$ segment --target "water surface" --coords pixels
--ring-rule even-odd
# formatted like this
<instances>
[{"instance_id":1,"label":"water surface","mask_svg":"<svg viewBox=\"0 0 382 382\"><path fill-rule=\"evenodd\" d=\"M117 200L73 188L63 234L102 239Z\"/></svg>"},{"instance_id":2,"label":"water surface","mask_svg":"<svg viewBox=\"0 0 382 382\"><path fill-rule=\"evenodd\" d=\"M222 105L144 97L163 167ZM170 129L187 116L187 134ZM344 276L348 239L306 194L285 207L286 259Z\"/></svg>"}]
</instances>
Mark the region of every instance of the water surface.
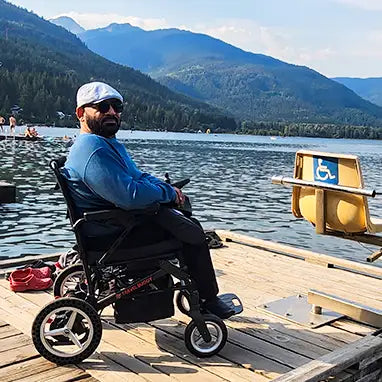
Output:
<instances>
[{"instance_id":1,"label":"water surface","mask_svg":"<svg viewBox=\"0 0 382 382\"><path fill-rule=\"evenodd\" d=\"M123 131L118 134L140 168L162 179L166 171L174 181L190 176L192 180L184 191L191 197L195 214L206 228L227 229L263 239L271 240L362 262L374 248L335 238L316 235L312 226L305 221L295 219L290 211L291 189L271 184L270 179L273 175L293 176L294 154L300 149L357 154L360 158L367 187L382 190L382 142L365 140L348 140L297 138L279 138L272 140L268 137L229 135L218 135ZM60 193L52 190L55 184L53 175L48 166L49 160L68 153L65 142L54 137L78 134L78 130L70 129L39 128L39 132L47 138L44 142L0 141L0 180L15 182L18 190L17 204L0 205L0 256L13 257L29 254L49 253L68 249L74 243L73 234L65 217L65 205ZM378 216L382 199L377 198L369 202L373 215Z\"/></svg>"}]
</instances>

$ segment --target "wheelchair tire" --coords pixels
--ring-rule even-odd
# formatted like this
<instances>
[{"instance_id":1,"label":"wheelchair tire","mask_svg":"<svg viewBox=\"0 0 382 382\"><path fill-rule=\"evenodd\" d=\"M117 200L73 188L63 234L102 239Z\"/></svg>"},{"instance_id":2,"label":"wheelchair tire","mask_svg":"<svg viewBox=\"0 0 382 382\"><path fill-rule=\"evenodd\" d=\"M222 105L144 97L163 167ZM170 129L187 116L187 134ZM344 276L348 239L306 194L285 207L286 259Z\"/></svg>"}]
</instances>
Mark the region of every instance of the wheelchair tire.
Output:
<instances>
[{"instance_id":1,"label":"wheelchair tire","mask_svg":"<svg viewBox=\"0 0 382 382\"><path fill-rule=\"evenodd\" d=\"M189 315L190 308L189 306L189 302L185 294L181 291L179 291L176 296L175 301L177 306L181 313L186 314L184 315Z\"/></svg>"},{"instance_id":2,"label":"wheelchair tire","mask_svg":"<svg viewBox=\"0 0 382 382\"><path fill-rule=\"evenodd\" d=\"M76 298L67 297L55 300L43 307L36 317L32 325L32 339L38 353L48 360L59 365L76 364L84 360L94 353L100 342L102 335L102 326L100 317L92 306L86 302ZM74 346L74 351L64 352L61 348L68 349L70 346L70 351Z\"/></svg>"},{"instance_id":3,"label":"wheelchair tire","mask_svg":"<svg viewBox=\"0 0 382 382\"><path fill-rule=\"evenodd\" d=\"M212 338L212 340L208 343L204 341L197 328L195 321L193 319L186 327L184 335L185 337L185 345L190 352L198 357L203 358L210 357L220 352L221 349L225 346L228 336L226 325L223 320L216 316L211 314L205 314L203 317Z\"/></svg>"},{"instance_id":4,"label":"wheelchair tire","mask_svg":"<svg viewBox=\"0 0 382 382\"><path fill-rule=\"evenodd\" d=\"M85 272L82 264L73 264L61 271L58 275L54 282L53 288L53 292L55 297L64 297L68 292L70 293L70 289L69 283L71 282L73 285L76 281L75 278L77 277L79 281L85 279Z\"/></svg>"}]
</instances>

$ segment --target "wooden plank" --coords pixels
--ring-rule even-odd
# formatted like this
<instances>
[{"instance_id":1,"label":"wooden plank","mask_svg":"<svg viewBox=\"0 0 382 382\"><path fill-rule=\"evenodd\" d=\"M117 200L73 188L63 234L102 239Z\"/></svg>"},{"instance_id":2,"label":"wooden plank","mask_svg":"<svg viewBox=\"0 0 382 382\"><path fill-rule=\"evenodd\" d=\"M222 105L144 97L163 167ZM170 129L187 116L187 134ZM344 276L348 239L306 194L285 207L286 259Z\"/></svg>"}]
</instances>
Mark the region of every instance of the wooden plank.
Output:
<instances>
[{"instance_id":1,"label":"wooden plank","mask_svg":"<svg viewBox=\"0 0 382 382\"><path fill-rule=\"evenodd\" d=\"M19 334L14 336L5 338L0 341L0 358L2 352L6 352L10 350L30 344L32 342L30 338L27 336L23 334ZM2 355L6 357L6 353Z\"/></svg>"},{"instance_id":2,"label":"wooden plank","mask_svg":"<svg viewBox=\"0 0 382 382\"><path fill-rule=\"evenodd\" d=\"M325 290L329 292L334 289L342 294L365 304L370 301L376 309L382 307L382 296L380 293L380 280L349 272L337 269L331 269L325 274L325 278L322 277L322 268L308 264L293 258L274 254L270 256L268 252L243 245L231 243L228 248L223 248L213 252L214 253L213 260L216 266L222 267L225 273L231 277L235 275L242 278L243 274L243 268L246 268L246 281L248 277L252 280L257 281L256 287L261 287L261 281L270 284L276 291L281 289L302 292L311 288ZM344 276L348 282L343 283ZM374 295L371 301L370 295ZM272 293L270 289L267 293Z\"/></svg>"},{"instance_id":3,"label":"wooden plank","mask_svg":"<svg viewBox=\"0 0 382 382\"><path fill-rule=\"evenodd\" d=\"M15 381L32 376L32 375L52 369L57 367L57 366L41 357L33 359L24 362L15 364L0 368L0 380L3 382L8 382Z\"/></svg>"},{"instance_id":4,"label":"wooden plank","mask_svg":"<svg viewBox=\"0 0 382 382\"><path fill-rule=\"evenodd\" d=\"M228 341L233 345L230 345L230 351L223 349L221 355L229 360L245 367L240 357L244 353L243 349L249 350L248 356L251 357L251 352L253 352L253 363L260 367L262 358L266 358L288 367L293 368L300 366L310 361L310 358L304 356L293 352L284 348L281 348L269 342L264 341L240 331L234 330L229 330ZM166 319L153 322L151 325L156 328L171 334L177 337L181 340L185 329L185 325L178 322L173 319ZM256 356L261 356L260 361L255 360ZM252 371L257 369L250 367Z\"/></svg>"},{"instance_id":5,"label":"wooden plank","mask_svg":"<svg viewBox=\"0 0 382 382\"><path fill-rule=\"evenodd\" d=\"M45 295L42 293L36 293L38 294L30 293L24 293L23 292L22 297L32 301L37 302L35 303L45 302L47 298L51 298L50 297ZM178 350L179 354L177 355L183 357L185 353L189 352L182 347L182 351ZM109 331L104 331L103 338L106 342L107 341L110 331L108 330ZM115 339L109 341L109 344L116 344ZM125 341L125 343L130 344L131 344L131 339ZM177 339L177 342L182 344L183 347L184 347L183 343L184 342ZM288 369L284 367L283 372L290 370ZM135 350L133 349L130 351L128 351L130 355L132 353L130 352ZM281 368L280 364L277 368ZM244 372L245 370L241 371ZM150 351L153 352L153 350ZM221 362L223 362L222 359Z\"/></svg>"},{"instance_id":6,"label":"wooden plank","mask_svg":"<svg viewBox=\"0 0 382 382\"><path fill-rule=\"evenodd\" d=\"M38 353L33 344L24 345L24 346L11 349L3 353L0 353L0 368L6 366L13 364L18 362L40 357Z\"/></svg>"},{"instance_id":7,"label":"wooden plank","mask_svg":"<svg viewBox=\"0 0 382 382\"><path fill-rule=\"evenodd\" d=\"M342 330L362 336L365 336L371 334L375 332L375 328L371 326L352 321L349 319L342 319L331 323L331 326L338 328Z\"/></svg>"},{"instance_id":8,"label":"wooden plank","mask_svg":"<svg viewBox=\"0 0 382 382\"><path fill-rule=\"evenodd\" d=\"M308 303L312 304L316 306L332 310L338 313L343 314L357 321L363 322L370 325L374 326L377 328L382 328L382 311L374 309L373 308L356 303L353 301L343 299L336 296L332 295L322 292L314 290L310 290L308 293Z\"/></svg>"},{"instance_id":9,"label":"wooden plank","mask_svg":"<svg viewBox=\"0 0 382 382\"><path fill-rule=\"evenodd\" d=\"M279 279L289 283L289 287L311 283L326 285L331 285L331 287L345 292L350 290L354 296L360 296L370 301L370 294L380 307L382 305L382 297L380 294L380 280L375 278L368 277L358 274L349 272L339 269L332 268L325 274L325 278L322 278L322 269L311 265L294 258L267 252L266 250L254 248L249 246L232 243L228 247L214 251L214 261L224 260L224 268L228 267L230 272L235 265L240 265L239 271L241 275L243 267L249 272L260 279L278 281ZM343 283L344 276L348 282Z\"/></svg>"},{"instance_id":10,"label":"wooden plank","mask_svg":"<svg viewBox=\"0 0 382 382\"><path fill-rule=\"evenodd\" d=\"M98 351L107 362L108 359L126 368L131 373L127 375L129 382L130 379L139 381L164 382L174 381L174 379L148 364L134 357L134 354L130 353L130 347L136 347L138 346L134 338L129 337L125 337L122 331L115 333L115 328L104 321L103 326L104 329L102 341L98 349ZM119 342L115 341L115 337L118 337L122 335L124 341L129 341L129 345L127 349L122 348L118 346ZM153 350L151 354L155 353Z\"/></svg>"},{"instance_id":11,"label":"wooden plank","mask_svg":"<svg viewBox=\"0 0 382 382\"><path fill-rule=\"evenodd\" d=\"M162 342L160 346L154 340L153 342L139 336L137 332L124 331L112 326L109 329L104 331L103 336L105 342L112 344L120 350L156 369L163 373L168 375L177 380L185 381L194 378L205 381L221 381L224 379L216 375L212 374L208 372L201 367L189 362L189 354L185 355L187 351L184 349L182 356L177 355L163 349Z\"/></svg>"},{"instance_id":12,"label":"wooden plank","mask_svg":"<svg viewBox=\"0 0 382 382\"><path fill-rule=\"evenodd\" d=\"M85 371L98 380L104 382L143 382L146 380L141 377L133 373L118 363L112 360L104 355L97 352L87 359L78 365L81 369Z\"/></svg>"},{"instance_id":13,"label":"wooden plank","mask_svg":"<svg viewBox=\"0 0 382 382\"><path fill-rule=\"evenodd\" d=\"M52 300L52 296L44 292L30 293L24 293L14 294L13 292L6 290L3 286L4 284L0 282L0 296L7 296L7 300L0 300L0 308L6 309L14 313L11 317L20 312L18 306L22 306L24 311L24 321L18 321L18 325L27 332L30 333L30 327L35 315L40 308L41 305ZM92 356L91 360L83 362L81 366L92 375L97 378L115 380L124 380L128 377L132 381L142 382L145 380L128 369L120 365L112 360L113 357L107 357L97 354ZM117 349L106 346L106 350L101 341L98 351L108 351L110 354ZM140 370L143 369L141 365L142 361L135 360L135 362L139 364ZM150 370L151 373L155 374L156 370ZM31 301L35 301L38 305L37 305Z\"/></svg>"},{"instance_id":14,"label":"wooden plank","mask_svg":"<svg viewBox=\"0 0 382 382\"><path fill-rule=\"evenodd\" d=\"M276 379L275 381L282 382L295 382L300 381L313 382L317 382L336 374L361 361L382 352L382 336L367 336L356 342L339 349L290 372Z\"/></svg>"},{"instance_id":15,"label":"wooden plank","mask_svg":"<svg viewBox=\"0 0 382 382\"><path fill-rule=\"evenodd\" d=\"M15 335L21 334L21 332L17 329L12 326L8 325L6 326L0 327L0 340L5 338L14 336Z\"/></svg>"},{"instance_id":16,"label":"wooden plank","mask_svg":"<svg viewBox=\"0 0 382 382\"><path fill-rule=\"evenodd\" d=\"M48 381L57 382L61 382L76 381L80 380L82 381L86 378L92 377L91 376L75 366L67 366L63 367L54 367L44 371L35 374L24 376L26 377L17 379L17 381L22 382L50 382Z\"/></svg>"},{"instance_id":17,"label":"wooden plank","mask_svg":"<svg viewBox=\"0 0 382 382\"><path fill-rule=\"evenodd\" d=\"M266 249L299 257L305 260L309 259L318 261L347 269L351 271L363 272L372 276L382 277L382 268L372 266L365 264L357 263L352 261L334 257L286 245L254 238L243 235L222 230L217 230L216 232L222 239L230 239L235 242L243 243L243 244L247 243L253 245Z\"/></svg>"},{"instance_id":18,"label":"wooden plank","mask_svg":"<svg viewBox=\"0 0 382 382\"><path fill-rule=\"evenodd\" d=\"M291 369L283 365L279 364L260 355L234 345L227 343L223 350L218 355L208 358L207 362L196 357L189 353L185 347L183 342L184 330L184 325L178 323L174 320L162 320L153 322L151 325L145 324L141 324L123 325L124 328L135 335L153 344L156 344L165 350L185 359L189 362L225 379L237 381L262 381L267 380L262 375L272 378ZM153 325L157 330L152 327Z\"/></svg>"},{"instance_id":19,"label":"wooden plank","mask_svg":"<svg viewBox=\"0 0 382 382\"><path fill-rule=\"evenodd\" d=\"M258 302L255 297L251 283L246 281L246 289L237 290L237 286L240 280L234 280L230 277L223 276L219 278L220 289L223 291L237 291L244 305L244 314L235 318L239 319L245 315L250 320L254 317L260 317L265 320L270 322L274 322L276 321L271 316L256 310L256 306ZM296 330L294 332L296 336L300 336L299 332L305 332L309 336L311 332L313 337L318 333L327 335L331 337L331 339L327 338L328 341L337 342L334 340L339 340L345 343L358 340L360 336L340 330L334 327L327 326L312 330L307 328L303 330L304 329L300 326L295 325ZM280 326L288 326L287 321L283 321L277 318L276 320L280 323Z\"/></svg>"}]
</instances>

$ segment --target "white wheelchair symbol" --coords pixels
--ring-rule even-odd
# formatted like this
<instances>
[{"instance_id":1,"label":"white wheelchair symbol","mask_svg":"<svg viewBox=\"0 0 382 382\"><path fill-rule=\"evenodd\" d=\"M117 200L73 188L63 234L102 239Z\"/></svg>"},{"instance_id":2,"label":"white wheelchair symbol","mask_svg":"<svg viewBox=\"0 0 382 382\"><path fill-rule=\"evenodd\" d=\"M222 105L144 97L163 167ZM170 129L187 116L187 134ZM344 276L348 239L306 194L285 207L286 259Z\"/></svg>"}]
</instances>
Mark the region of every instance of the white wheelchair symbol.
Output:
<instances>
[{"instance_id":1,"label":"white wheelchair symbol","mask_svg":"<svg viewBox=\"0 0 382 382\"><path fill-rule=\"evenodd\" d=\"M318 161L318 166L316 169L316 178L320 180L324 181L328 179L335 179L336 177L334 174L333 176L327 166L322 164L323 160L324 159L319 158ZM321 174L323 173L324 175Z\"/></svg>"}]
</instances>

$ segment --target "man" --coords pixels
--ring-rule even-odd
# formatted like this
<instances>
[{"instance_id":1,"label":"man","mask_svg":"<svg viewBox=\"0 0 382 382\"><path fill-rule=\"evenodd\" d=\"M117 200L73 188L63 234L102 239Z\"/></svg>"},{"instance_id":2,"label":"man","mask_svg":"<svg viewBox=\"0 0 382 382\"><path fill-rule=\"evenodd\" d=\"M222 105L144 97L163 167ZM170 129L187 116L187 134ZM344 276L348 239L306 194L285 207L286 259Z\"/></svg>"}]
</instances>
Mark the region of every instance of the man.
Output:
<instances>
[{"instance_id":1,"label":"man","mask_svg":"<svg viewBox=\"0 0 382 382\"><path fill-rule=\"evenodd\" d=\"M128 154L125 147L114 138L120 126L123 107L123 98L117 90L102 82L92 82L84 85L78 89L76 115L80 122L80 134L71 148L64 170L76 207L80 213L89 210L119 207L127 210L144 208L154 203L183 205L185 197L180 190L146 173L140 171ZM206 309L222 318L227 318L235 312L217 297L218 287L205 236L201 227L177 211L166 206L161 206L159 212L152 217L150 224L156 225L154 230L151 226L134 236L135 241L138 235L142 245L153 240L161 230L169 233L183 243L183 254L191 276L196 282L203 304Z\"/></svg>"},{"instance_id":2,"label":"man","mask_svg":"<svg viewBox=\"0 0 382 382\"><path fill-rule=\"evenodd\" d=\"M10 133L11 135L15 135L16 124L16 120L14 116L12 114L9 119L10 129Z\"/></svg>"}]
</instances>

